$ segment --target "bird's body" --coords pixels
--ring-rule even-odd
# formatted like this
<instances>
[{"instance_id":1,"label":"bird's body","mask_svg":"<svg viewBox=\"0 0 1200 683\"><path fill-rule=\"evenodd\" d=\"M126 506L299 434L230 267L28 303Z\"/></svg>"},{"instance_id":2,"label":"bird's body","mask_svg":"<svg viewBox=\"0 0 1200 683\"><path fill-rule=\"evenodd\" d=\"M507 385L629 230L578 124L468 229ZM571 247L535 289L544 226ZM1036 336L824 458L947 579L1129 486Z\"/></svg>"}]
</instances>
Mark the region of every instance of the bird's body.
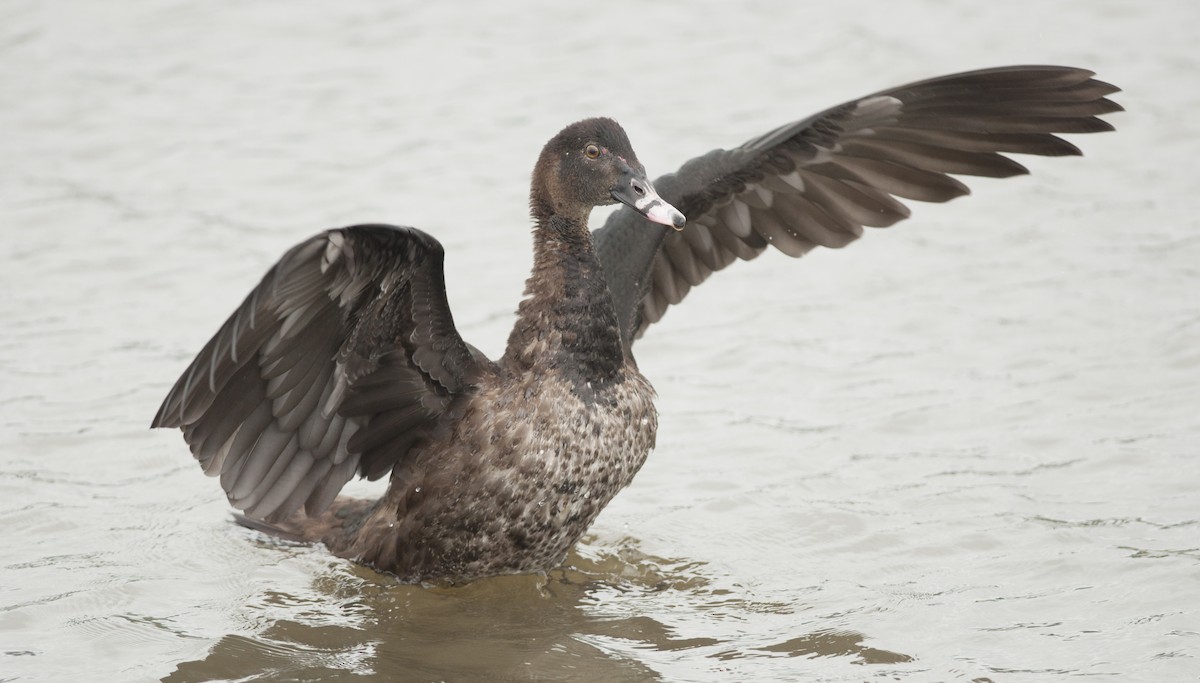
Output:
<instances>
[{"instance_id":1,"label":"bird's body","mask_svg":"<svg viewBox=\"0 0 1200 683\"><path fill-rule=\"evenodd\" d=\"M334 553L392 573L407 581L463 581L482 576L543 571L557 566L610 500L633 479L653 446L657 421L650 384L632 367L622 377L603 386L588 387L554 373L501 373L465 398L460 411L451 412L435 448L418 452L395 470L386 496L355 527L352 501L349 527L338 525L339 503L318 520L330 528L304 537L322 539ZM306 521L299 517L294 523L302 527Z\"/></svg>"},{"instance_id":2,"label":"bird's body","mask_svg":"<svg viewBox=\"0 0 1200 683\"><path fill-rule=\"evenodd\" d=\"M1104 96L1118 90L1079 69L1034 66L991 69L922 81L861 98L773 131L732 150L714 150L650 184L622 128L609 119L588 119L567 127L547 143L534 170L530 199L534 228L534 265L505 354L494 363L459 337L446 300L440 243L417 229L368 224L323 232L288 251L196 357L163 402L152 426L179 427L207 474L219 477L232 505L245 511L244 524L289 538L325 543L334 553L412 581L464 581L496 574L545 571L556 566L617 492L629 484L654 445L657 425L653 390L633 361L632 343L693 287L738 259L751 260L770 246L797 257L817 246L842 247L860 237L864 226L888 226L909 215L895 196L940 203L968 192L951 174L1005 177L1026 171L999 151L1055 156L1080 153L1053 133L1111 130L1097 115L1121 109ZM375 479L390 474L389 490L376 502L336 497L355 474ZM626 204L593 234L586 223L592 207L617 201Z\"/></svg>"},{"instance_id":3,"label":"bird's body","mask_svg":"<svg viewBox=\"0 0 1200 683\"><path fill-rule=\"evenodd\" d=\"M632 480L654 445L657 423L653 389L623 350L608 288L584 226L560 225L545 230L574 236L566 241L545 234L539 242L556 247L538 258L504 356L495 364L486 364L467 390L457 397L393 471L387 495L368 510L358 501L338 499L326 513L310 520L298 512L280 526L299 538L321 540L336 554L362 562L410 581L463 581L480 576L541 571L557 565L612 498Z\"/></svg>"}]
</instances>

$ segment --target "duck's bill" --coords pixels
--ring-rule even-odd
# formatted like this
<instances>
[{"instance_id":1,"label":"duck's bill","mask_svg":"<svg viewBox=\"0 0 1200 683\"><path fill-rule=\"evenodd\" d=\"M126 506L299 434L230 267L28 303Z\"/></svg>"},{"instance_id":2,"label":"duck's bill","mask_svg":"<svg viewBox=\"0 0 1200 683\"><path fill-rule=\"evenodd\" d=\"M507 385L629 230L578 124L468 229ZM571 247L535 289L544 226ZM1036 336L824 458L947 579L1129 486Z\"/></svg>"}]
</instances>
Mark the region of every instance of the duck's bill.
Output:
<instances>
[{"instance_id":1,"label":"duck's bill","mask_svg":"<svg viewBox=\"0 0 1200 683\"><path fill-rule=\"evenodd\" d=\"M678 231L683 229L686 221L685 216L671 205L655 195L653 198L644 198L634 203L634 208L645 216L650 221L671 227Z\"/></svg>"},{"instance_id":2,"label":"duck's bill","mask_svg":"<svg viewBox=\"0 0 1200 683\"><path fill-rule=\"evenodd\" d=\"M650 183L643 177L629 177L626 181L621 183L612 193L614 199L629 206L639 212L650 221L671 227L677 230L682 230L686 220L685 216L674 207L662 199Z\"/></svg>"}]
</instances>

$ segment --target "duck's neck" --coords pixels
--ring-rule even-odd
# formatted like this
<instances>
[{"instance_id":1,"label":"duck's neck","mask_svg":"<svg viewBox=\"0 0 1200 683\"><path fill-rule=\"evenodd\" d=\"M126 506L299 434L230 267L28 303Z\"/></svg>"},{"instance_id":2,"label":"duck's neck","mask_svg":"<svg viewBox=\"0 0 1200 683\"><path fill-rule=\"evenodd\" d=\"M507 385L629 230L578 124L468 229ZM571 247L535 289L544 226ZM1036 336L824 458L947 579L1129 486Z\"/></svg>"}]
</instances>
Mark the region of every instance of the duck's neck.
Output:
<instances>
[{"instance_id":1,"label":"duck's neck","mask_svg":"<svg viewBox=\"0 0 1200 683\"><path fill-rule=\"evenodd\" d=\"M552 367L575 375L577 379L589 382L604 382L616 378L624 362L618 324L603 269L593 250L591 234L587 228L587 215L571 217L535 212L536 226L534 233L534 265L525 289L525 297L518 307L518 319L509 338L505 358L519 368Z\"/></svg>"}]
</instances>

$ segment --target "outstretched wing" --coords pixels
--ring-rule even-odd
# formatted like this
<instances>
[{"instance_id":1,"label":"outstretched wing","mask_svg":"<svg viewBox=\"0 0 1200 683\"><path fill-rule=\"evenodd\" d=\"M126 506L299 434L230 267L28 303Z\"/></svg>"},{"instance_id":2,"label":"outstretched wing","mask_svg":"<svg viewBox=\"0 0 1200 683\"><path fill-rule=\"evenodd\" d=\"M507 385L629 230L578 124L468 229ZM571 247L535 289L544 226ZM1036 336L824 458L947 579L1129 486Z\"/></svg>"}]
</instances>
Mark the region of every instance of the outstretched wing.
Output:
<instances>
[{"instance_id":1,"label":"outstretched wing","mask_svg":"<svg viewBox=\"0 0 1200 683\"><path fill-rule=\"evenodd\" d=\"M909 209L894 197L941 203L970 192L967 187L947 174L1006 177L1029 172L999 152L1055 156L1082 154L1078 148L1053 134L1110 131L1113 126L1095 116L1123 109L1104 97L1120 89L1093 79L1091 71L1057 66L1013 66L962 73L914 83L852 101L782 127L732 150L716 150L687 162L676 172L654 181L659 194L688 217L687 226L679 233L651 223L624 206L594 233L596 249L605 268L626 345L664 315L668 306L679 303L692 288L737 259L751 260L771 245L796 258L817 246L840 248L860 237L864 226L885 227L909 216Z\"/></svg>"},{"instance_id":2,"label":"outstretched wing","mask_svg":"<svg viewBox=\"0 0 1200 683\"><path fill-rule=\"evenodd\" d=\"M470 386L492 364L461 339L454 325L445 295L442 247L434 238L416 229L381 225L363 225L323 232L288 251L205 346L166 397L151 426L178 427L207 474L219 477L232 505L253 517L277 522L302 506L310 516L324 510L355 473L374 479L381 476L406 455L419 433L442 413L452 398Z\"/></svg>"}]
</instances>

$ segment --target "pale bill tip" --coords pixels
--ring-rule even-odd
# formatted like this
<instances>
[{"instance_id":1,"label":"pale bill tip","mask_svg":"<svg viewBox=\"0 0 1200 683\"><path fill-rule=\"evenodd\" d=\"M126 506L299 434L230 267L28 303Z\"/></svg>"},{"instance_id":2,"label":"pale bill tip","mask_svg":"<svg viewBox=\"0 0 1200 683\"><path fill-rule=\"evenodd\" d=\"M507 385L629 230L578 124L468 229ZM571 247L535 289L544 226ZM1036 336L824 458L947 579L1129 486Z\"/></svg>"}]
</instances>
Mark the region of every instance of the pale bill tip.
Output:
<instances>
[{"instance_id":1,"label":"pale bill tip","mask_svg":"<svg viewBox=\"0 0 1200 683\"><path fill-rule=\"evenodd\" d=\"M642 209L644 216L650 221L671 227L678 231L682 230L686 221L685 216L671 205L656 197L654 200L650 201L646 207Z\"/></svg>"}]
</instances>

